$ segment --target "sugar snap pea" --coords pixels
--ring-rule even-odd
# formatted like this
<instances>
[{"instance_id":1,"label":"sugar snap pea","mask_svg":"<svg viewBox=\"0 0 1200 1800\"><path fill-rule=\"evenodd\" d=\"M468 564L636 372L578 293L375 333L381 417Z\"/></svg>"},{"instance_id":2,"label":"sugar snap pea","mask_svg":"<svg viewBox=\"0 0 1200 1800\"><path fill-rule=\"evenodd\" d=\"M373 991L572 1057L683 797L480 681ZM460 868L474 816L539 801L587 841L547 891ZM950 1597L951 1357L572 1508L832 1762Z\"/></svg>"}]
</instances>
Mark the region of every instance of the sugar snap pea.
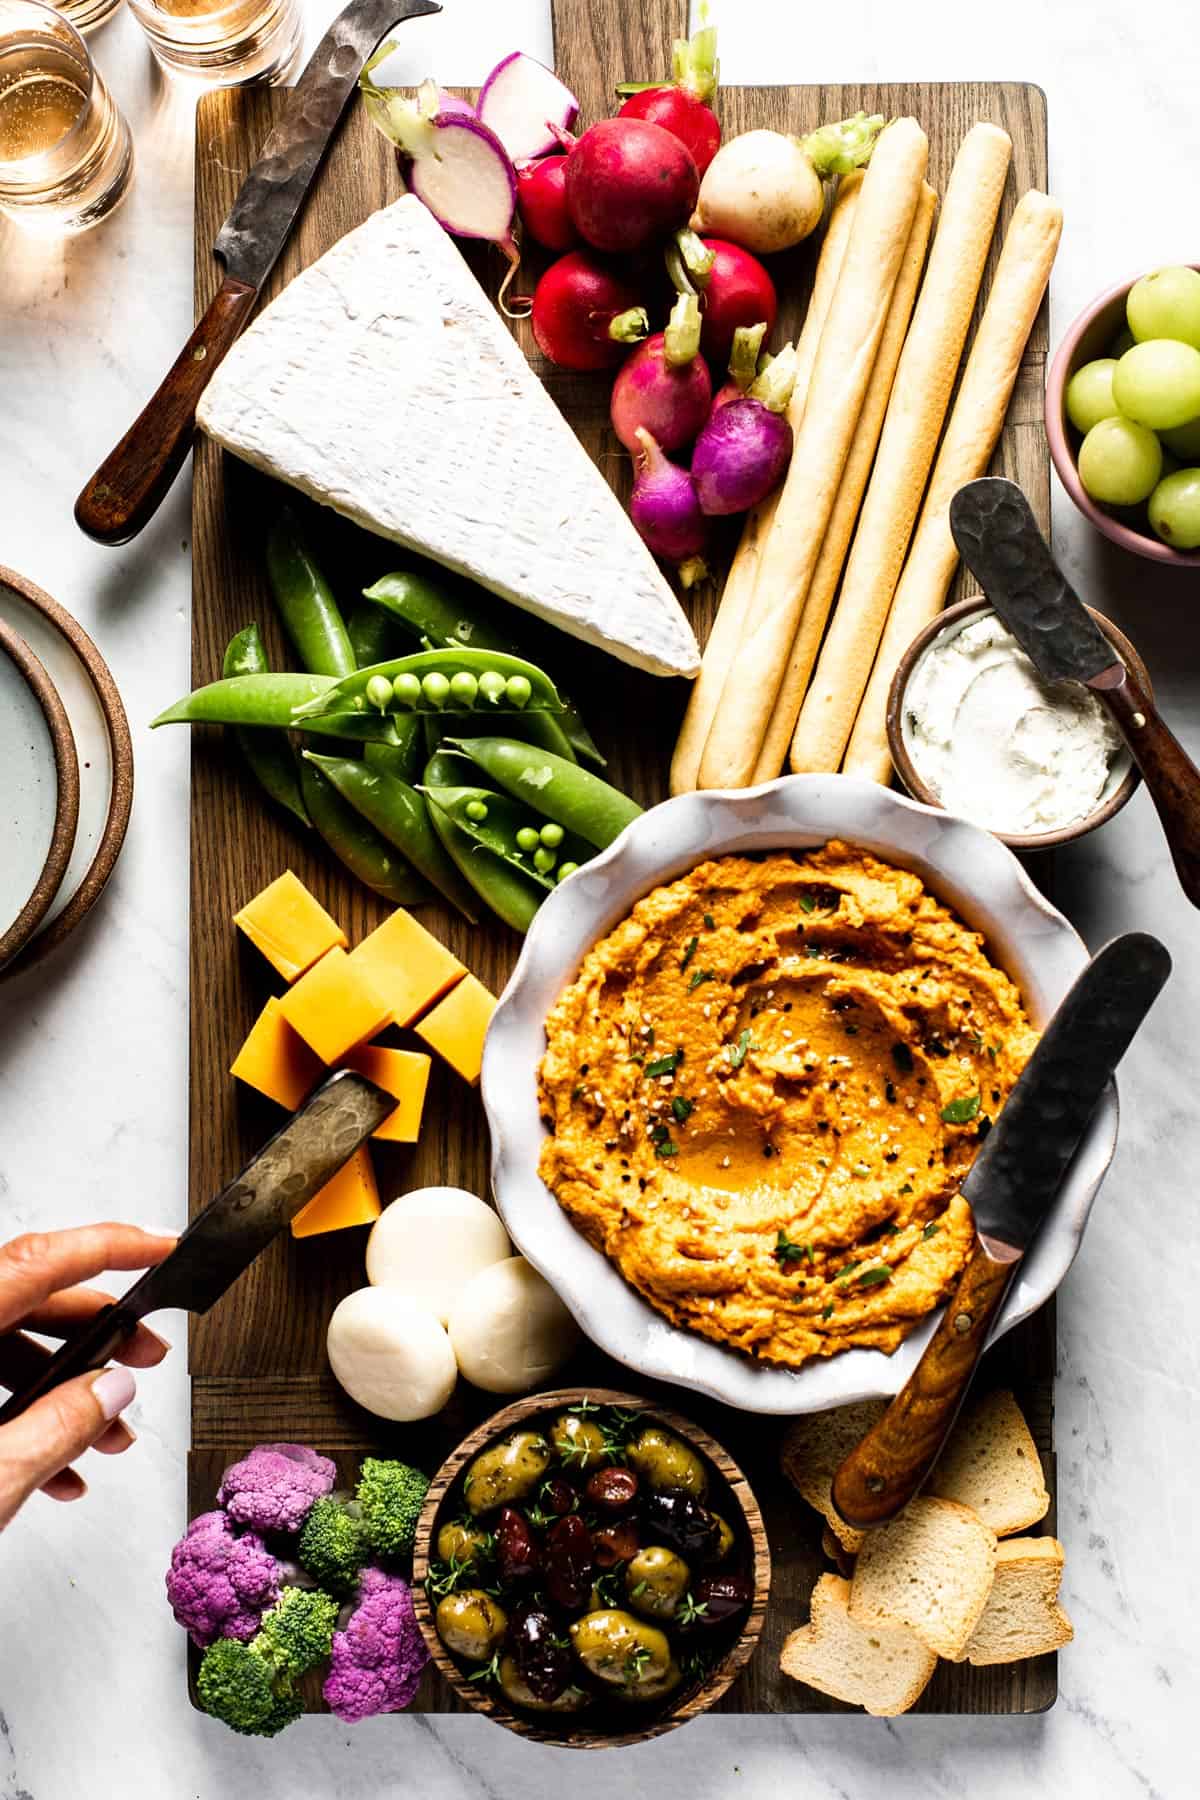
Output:
<instances>
[{"instance_id":1,"label":"sugar snap pea","mask_svg":"<svg viewBox=\"0 0 1200 1800\"><path fill-rule=\"evenodd\" d=\"M455 646L426 651L362 668L297 707L292 722L302 728L314 716L333 712L344 714L400 710L438 713L455 710L450 683L456 675L471 674L476 680L475 704L486 713L524 712L528 708L560 712L563 705L551 680L533 664L496 652L471 650ZM385 697L384 682L391 683L391 698Z\"/></svg>"},{"instance_id":2,"label":"sugar snap pea","mask_svg":"<svg viewBox=\"0 0 1200 1800\"><path fill-rule=\"evenodd\" d=\"M604 848L642 811L633 800L592 773L551 753L506 737L464 737L448 739L450 745L460 749L500 787L536 811L597 847Z\"/></svg>"},{"instance_id":3,"label":"sugar snap pea","mask_svg":"<svg viewBox=\"0 0 1200 1800\"><path fill-rule=\"evenodd\" d=\"M358 663L333 592L313 559L294 510L286 505L276 517L268 533L266 557L268 576L279 615L303 668L311 672L341 678L356 670Z\"/></svg>"},{"instance_id":4,"label":"sugar snap pea","mask_svg":"<svg viewBox=\"0 0 1200 1800\"><path fill-rule=\"evenodd\" d=\"M506 714L503 722L506 733L518 739L552 751L572 762L576 761L575 752L556 715L539 711ZM433 749L447 736L493 735L497 721L495 715L476 711L466 714L457 714L447 711L444 715L424 714L428 739Z\"/></svg>"},{"instance_id":5,"label":"sugar snap pea","mask_svg":"<svg viewBox=\"0 0 1200 1800\"><path fill-rule=\"evenodd\" d=\"M560 863L573 862L576 866L595 853L592 844L565 832L559 824L545 824L524 805L507 793L497 793L475 786L425 786L421 787L427 801L442 809L467 836L548 891L558 883Z\"/></svg>"},{"instance_id":6,"label":"sugar snap pea","mask_svg":"<svg viewBox=\"0 0 1200 1800\"><path fill-rule=\"evenodd\" d=\"M171 723L214 723L241 726L272 726L286 729L293 724L293 712L298 707L321 699L338 684L333 677L299 673L264 673L243 674L211 683L195 690L151 721L152 728Z\"/></svg>"},{"instance_id":7,"label":"sugar snap pea","mask_svg":"<svg viewBox=\"0 0 1200 1800\"><path fill-rule=\"evenodd\" d=\"M351 612L346 621L346 630L358 667L362 668L401 655L404 649L403 632L383 609L361 601Z\"/></svg>"},{"instance_id":8,"label":"sugar snap pea","mask_svg":"<svg viewBox=\"0 0 1200 1800\"><path fill-rule=\"evenodd\" d=\"M298 821L307 826L310 822L301 795L296 763L290 742L285 732L259 728L233 727L234 736L245 762L269 797L292 813ZM252 623L232 639L226 649L223 662L223 675L228 677L269 672L269 663L257 623Z\"/></svg>"},{"instance_id":9,"label":"sugar snap pea","mask_svg":"<svg viewBox=\"0 0 1200 1800\"><path fill-rule=\"evenodd\" d=\"M396 777L352 758L325 756L305 750L304 761L315 765L346 803L376 832L399 850L421 875L473 923L477 920L473 891L464 883L430 823L424 801L415 789Z\"/></svg>"},{"instance_id":10,"label":"sugar snap pea","mask_svg":"<svg viewBox=\"0 0 1200 1800\"><path fill-rule=\"evenodd\" d=\"M531 879L468 837L442 809L426 795L426 804L430 819L444 847L461 874L486 906L514 930L521 933L527 932L544 895ZM439 750L431 758L425 770L425 781L436 786L452 783L459 778L465 765L460 757Z\"/></svg>"},{"instance_id":11,"label":"sugar snap pea","mask_svg":"<svg viewBox=\"0 0 1200 1800\"><path fill-rule=\"evenodd\" d=\"M392 905L415 906L431 902L434 892L404 858L344 801L314 763L302 756L298 764L302 796L313 826L332 852L354 876Z\"/></svg>"},{"instance_id":12,"label":"sugar snap pea","mask_svg":"<svg viewBox=\"0 0 1200 1800\"><path fill-rule=\"evenodd\" d=\"M425 721L416 714L398 716L393 720L396 742L368 741L363 748L366 764L414 785L419 780L426 757L424 734Z\"/></svg>"},{"instance_id":13,"label":"sugar snap pea","mask_svg":"<svg viewBox=\"0 0 1200 1800\"><path fill-rule=\"evenodd\" d=\"M520 647L513 635L496 624L481 593L447 572L399 571L384 576L364 592L365 598L394 617L431 647L448 647L454 644L520 656ZM599 768L606 762L575 708L567 700L561 717L547 723L559 728L561 737L571 747L569 752L549 735L538 740L547 748L572 758L576 754Z\"/></svg>"}]
</instances>

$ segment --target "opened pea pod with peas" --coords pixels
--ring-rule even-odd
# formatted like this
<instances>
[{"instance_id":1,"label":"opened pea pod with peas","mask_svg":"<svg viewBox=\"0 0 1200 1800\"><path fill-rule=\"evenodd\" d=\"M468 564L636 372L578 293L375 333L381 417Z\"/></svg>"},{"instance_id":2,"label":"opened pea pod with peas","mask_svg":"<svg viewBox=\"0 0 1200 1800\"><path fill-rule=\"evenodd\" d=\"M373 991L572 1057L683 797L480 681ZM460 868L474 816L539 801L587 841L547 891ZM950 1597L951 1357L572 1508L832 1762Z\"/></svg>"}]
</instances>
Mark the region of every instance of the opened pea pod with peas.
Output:
<instances>
[{"instance_id":1,"label":"opened pea pod with peas","mask_svg":"<svg viewBox=\"0 0 1200 1800\"><path fill-rule=\"evenodd\" d=\"M225 652L222 679L198 689L159 715L152 724L221 724L233 730L243 762L270 800L317 833L351 873L392 904L414 906L440 895L474 921L481 904L519 932L526 930L546 893L613 840L641 808L583 764L603 766L603 758L579 716L549 677L498 630L483 601L444 574L393 572L369 587L347 621L312 555L295 512L286 507L270 530L266 565L277 610L300 669L272 672L257 623L240 631ZM407 637L421 647L397 655Z\"/></svg>"}]
</instances>

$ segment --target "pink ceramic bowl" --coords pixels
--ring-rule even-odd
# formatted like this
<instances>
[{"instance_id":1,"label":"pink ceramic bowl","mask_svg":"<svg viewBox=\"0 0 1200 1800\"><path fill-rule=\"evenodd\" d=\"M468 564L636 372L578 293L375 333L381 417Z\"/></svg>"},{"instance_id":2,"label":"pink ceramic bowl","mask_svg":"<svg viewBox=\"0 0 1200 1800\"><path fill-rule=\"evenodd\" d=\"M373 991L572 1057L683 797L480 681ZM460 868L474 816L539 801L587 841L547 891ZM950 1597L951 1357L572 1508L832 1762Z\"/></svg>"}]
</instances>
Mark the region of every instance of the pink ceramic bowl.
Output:
<instances>
[{"instance_id":1,"label":"pink ceramic bowl","mask_svg":"<svg viewBox=\"0 0 1200 1800\"><path fill-rule=\"evenodd\" d=\"M1065 393L1068 382L1077 369L1093 359L1108 354L1109 347L1125 326L1125 302L1130 289L1141 276L1133 276L1099 296L1078 316L1065 335L1051 363L1045 390L1045 423L1052 458L1059 477L1080 512L1109 540L1137 555L1169 566L1200 569L1200 551L1184 552L1173 549L1147 529L1143 530L1127 523L1089 498L1079 479L1075 460L1080 439L1066 414Z\"/></svg>"}]
</instances>

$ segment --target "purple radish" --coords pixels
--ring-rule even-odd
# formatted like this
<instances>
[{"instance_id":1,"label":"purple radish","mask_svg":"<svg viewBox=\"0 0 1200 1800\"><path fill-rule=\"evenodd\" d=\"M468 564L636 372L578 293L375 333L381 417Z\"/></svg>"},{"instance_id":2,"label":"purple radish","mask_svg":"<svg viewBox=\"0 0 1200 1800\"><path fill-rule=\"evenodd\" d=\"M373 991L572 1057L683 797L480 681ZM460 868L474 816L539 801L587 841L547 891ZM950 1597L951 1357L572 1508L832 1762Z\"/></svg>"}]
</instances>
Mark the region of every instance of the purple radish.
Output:
<instances>
[{"instance_id":1,"label":"purple radish","mask_svg":"<svg viewBox=\"0 0 1200 1800\"><path fill-rule=\"evenodd\" d=\"M779 484L787 468L793 449L793 429L783 414L790 400L795 378L795 352L791 346L770 361L742 396L715 407L697 439L692 455L691 472L699 503L706 515L738 514L752 508Z\"/></svg>"},{"instance_id":2,"label":"purple radish","mask_svg":"<svg viewBox=\"0 0 1200 1800\"><path fill-rule=\"evenodd\" d=\"M660 449L669 452L683 448L694 439L709 415L712 399L711 377L704 359L695 352L699 339L699 316L694 296L679 296L666 331L649 336L623 364L615 380L610 401L610 416L615 432L626 448L635 453L644 427ZM695 324L694 334L687 329L688 318Z\"/></svg>"},{"instance_id":3,"label":"purple radish","mask_svg":"<svg viewBox=\"0 0 1200 1800\"><path fill-rule=\"evenodd\" d=\"M650 432L639 427L635 435L641 452L630 504L631 519L640 536L656 556L690 569L691 579L696 579L704 566L698 562L707 540L709 528L689 472L668 460Z\"/></svg>"},{"instance_id":4,"label":"purple radish","mask_svg":"<svg viewBox=\"0 0 1200 1800\"><path fill-rule=\"evenodd\" d=\"M545 155L558 148L557 131L569 131L579 115L579 102L549 67L519 50L505 57L486 78L478 94L477 113L501 143L515 165Z\"/></svg>"},{"instance_id":5,"label":"purple radish","mask_svg":"<svg viewBox=\"0 0 1200 1800\"><path fill-rule=\"evenodd\" d=\"M513 233L517 196L515 169L500 141L464 102L445 106L444 97L432 82L422 83L415 101L398 89L374 85L371 70L395 48L388 43L367 62L359 82L371 121L402 152L409 189L425 204L446 230L457 236L487 240L498 245L515 268L519 255Z\"/></svg>"}]
</instances>

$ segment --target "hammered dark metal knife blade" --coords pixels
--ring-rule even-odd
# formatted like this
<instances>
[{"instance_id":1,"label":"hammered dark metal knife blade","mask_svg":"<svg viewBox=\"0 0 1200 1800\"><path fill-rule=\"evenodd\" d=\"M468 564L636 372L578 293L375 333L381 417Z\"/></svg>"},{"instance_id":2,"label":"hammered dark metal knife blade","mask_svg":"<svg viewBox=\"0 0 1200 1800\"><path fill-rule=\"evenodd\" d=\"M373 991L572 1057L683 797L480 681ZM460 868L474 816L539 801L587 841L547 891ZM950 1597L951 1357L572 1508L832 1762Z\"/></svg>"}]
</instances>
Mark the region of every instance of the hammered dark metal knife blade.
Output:
<instances>
[{"instance_id":1,"label":"hammered dark metal knife blade","mask_svg":"<svg viewBox=\"0 0 1200 1800\"><path fill-rule=\"evenodd\" d=\"M197 403L212 374L248 321L262 287L283 248L368 57L387 32L404 20L440 12L438 0L353 0L331 24L290 94L285 112L268 137L212 246L227 270L222 285L171 369L137 420L85 486L75 504L75 522L90 536L109 546L127 541L144 527L165 497L190 447Z\"/></svg>"},{"instance_id":2,"label":"hammered dark metal knife blade","mask_svg":"<svg viewBox=\"0 0 1200 1800\"><path fill-rule=\"evenodd\" d=\"M856 1528L882 1523L903 1509L929 1475L954 1422L997 1313L1026 1252L1049 1212L1062 1180L1115 1069L1168 976L1172 962L1164 946L1152 936L1135 932L1113 940L1093 958L1056 1011L975 1159L961 1190L973 1209L977 1245L912 1376L878 1422L836 1471L832 1496L840 1514Z\"/></svg>"},{"instance_id":3,"label":"hammered dark metal knife blade","mask_svg":"<svg viewBox=\"0 0 1200 1800\"><path fill-rule=\"evenodd\" d=\"M1073 680L1087 686L1108 709L1137 763L1160 818L1183 890L1192 904L1200 908L1200 772L1163 721L1149 692L1119 658L1058 567L1021 489L1009 480L989 476L967 484L953 497L949 522L958 550L990 602L1042 675L1050 680Z\"/></svg>"},{"instance_id":4,"label":"hammered dark metal knife blade","mask_svg":"<svg viewBox=\"0 0 1200 1800\"><path fill-rule=\"evenodd\" d=\"M0 1426L16 1417L37 1399L66 1380L104 1365L146 1315L170 1307L206 1313L272 1240L326 1184L395 1107L395 1099L356 1072L343 1071L330 1076L228 1186L197 1215L164 1261L141 1277L120 1300L96 1314L85 1329L65 1342L27 1386L13 1393L0 1410Z\"/></svg>"}]
</instances>

